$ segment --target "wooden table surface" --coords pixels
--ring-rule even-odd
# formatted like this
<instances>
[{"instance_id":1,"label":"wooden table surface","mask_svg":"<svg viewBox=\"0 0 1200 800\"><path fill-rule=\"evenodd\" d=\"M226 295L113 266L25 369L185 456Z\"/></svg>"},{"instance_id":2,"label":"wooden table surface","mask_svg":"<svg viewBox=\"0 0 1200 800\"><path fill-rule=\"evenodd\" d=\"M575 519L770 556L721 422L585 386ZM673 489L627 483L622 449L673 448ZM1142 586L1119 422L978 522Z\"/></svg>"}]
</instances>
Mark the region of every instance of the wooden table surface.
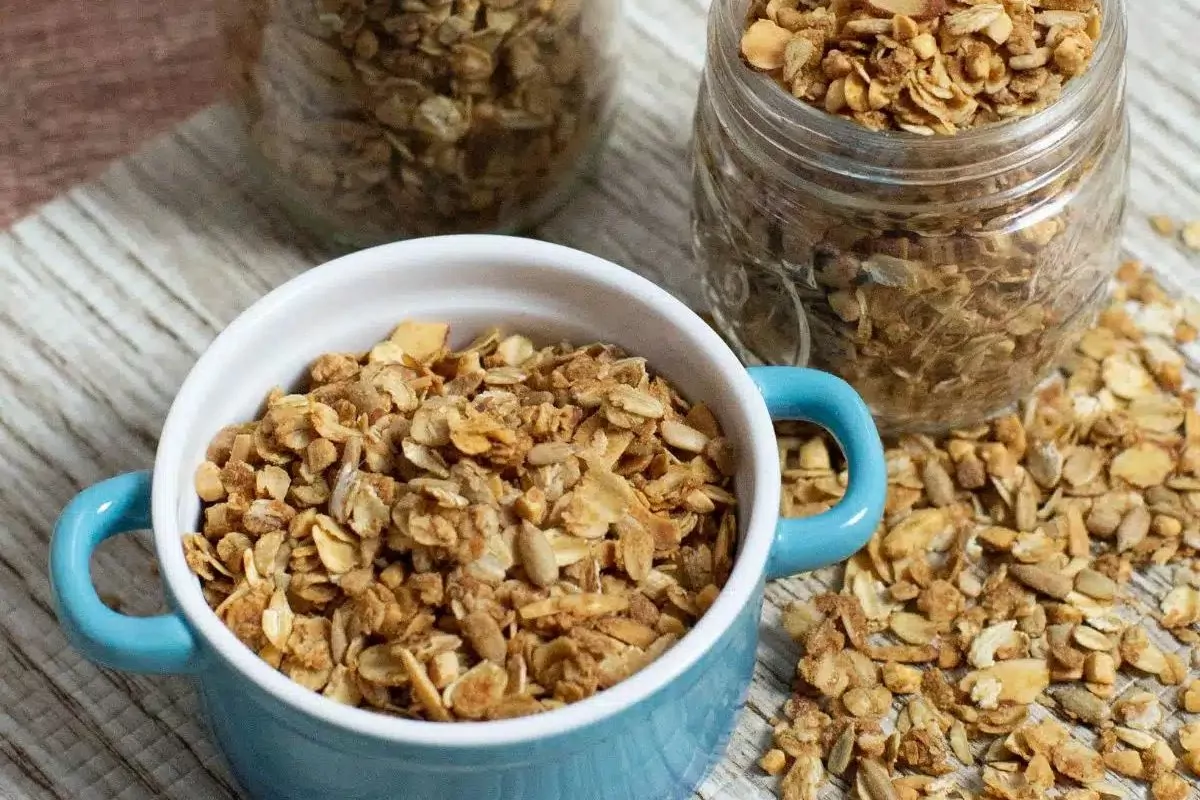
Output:
<instances>
[{"instance_id":1,"label":"wooden table surface","mask_svg":"<svg viewBox=\"0 0 1200 800\"><path fill-rule=\"evenodd\" d=\"M182 679L134 676L98 669L68 647L54 620L46 568L49 533L60 508L81 488L116 473L149 467L166 409L187 371L218 330L263 293L331 255L319 242L291 226L245 172L233 123L225 109L213 107L110 168L97 180L69 191L0 235L0 574L0 798L224 799L238 796L199 720L190 686ZM618 123L598 174L563 213L540 228L537 235L598 253L660 281L689 300L696 300L689 252L687 151L695 90L703 56L705 0L640 0L628 3L627 75ZM1200 85L1192 79L1200 65L1193 38L1200 25L1200 0L1177 0L1134 5L1129 97L1134 123L1134 173L1127 251L1154 266L1178 289L1200 291L1200 262L1148 228L1147 214L1200 218ZM705 800L770 798L772 783L753 766L790 681L797 652L777 625L781 603L822 590L834 576L828 571L772 584L764 612L759 663L750 699L725 760L698 791ZM103 546L92 568L100 590L134 614L151 612L161 603L148 539L129 535ZM845 796L844 788L830 786L827 797Z\"/></svg>"},{"instance_id":2,"label":"wooden table surface","mask_svg":"<svg viewBox=\"0 0 1200 800\"><path fill-rule=\"evenodd\" d=\"M216 97L216 28L212 0L43 0L36 3L11 0L0 4L0 63L3 67L3 81L0 85L0 226L5 226L79 182L97 176L112 159L126 155L154 135L185 119Z\"/></svg>"}]
</instances>

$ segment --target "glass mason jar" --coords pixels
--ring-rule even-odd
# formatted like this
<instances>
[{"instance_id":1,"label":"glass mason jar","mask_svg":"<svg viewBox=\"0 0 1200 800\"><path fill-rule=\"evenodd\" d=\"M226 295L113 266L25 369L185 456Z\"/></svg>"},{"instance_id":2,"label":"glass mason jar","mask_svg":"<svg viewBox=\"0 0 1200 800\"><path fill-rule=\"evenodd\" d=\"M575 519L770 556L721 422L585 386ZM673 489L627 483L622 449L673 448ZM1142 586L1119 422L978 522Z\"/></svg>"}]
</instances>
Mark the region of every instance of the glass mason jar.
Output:
<instances>
[{"instance_id":1,"label":"glass mason jar","mask_svg":"<svg viewBox=\"0 0 1200 800\"><path fill-rule=\"evenodd\" d=\"M251 156L282 200L315 228L347 244L365 245L402 237L469 232L514 232L534 225L557 208L590 165L608 130L617 78L616 38L621 0L222 0L219 11L228 83L249 135Z\"/></svg>"},{"instance_id":2,"label":"glass mason jar","mask_svg":"<svg viewBox=\"0 0 1200 800\"><path fill-rule=\"evenodd\" d=\"M707 301L718 327L746 362L813 366L842 376L866 398L884 431L936 431L973 425L1011 404L1046 378L1099 311L1118 260L1128 181L1129 131L1124 95L1127 24L1123 0L1106 1L1103 29L1090 69L1067 84L1060 100L1030 117L940 137L873 131L795 99L741 61L739 45L750 0L713 0L707 62L699 96L694 133L694 244Z\"/></svg>"}]
</instances>

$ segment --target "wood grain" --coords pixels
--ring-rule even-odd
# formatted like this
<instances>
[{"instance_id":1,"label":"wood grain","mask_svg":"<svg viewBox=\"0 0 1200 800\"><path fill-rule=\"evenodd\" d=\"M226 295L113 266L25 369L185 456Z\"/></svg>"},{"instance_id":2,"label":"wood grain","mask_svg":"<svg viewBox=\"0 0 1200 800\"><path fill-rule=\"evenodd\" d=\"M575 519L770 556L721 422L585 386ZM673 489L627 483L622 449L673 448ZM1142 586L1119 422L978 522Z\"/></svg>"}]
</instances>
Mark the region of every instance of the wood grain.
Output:
<instances>
[{"instance_id":1,"label":"wood grain","mask_svg":"<svg viewBox=\"0 0 1200 800\"><path fill-rule=\"evenodd\" d=\"M55 625L45 571L48 536L56 514L78 489L110 475L150 465L158 430L173 394L195 359L220 328L264 292L332 254L288 221L245 171L229 113L218 108L206 111L108 170L99 180L68 192L0 236L0 541L0 796L8 800L35 798L231 798L237 796L197 718L194 697L183 681L127 676L95 668L70 650ZM703 56L704 0L646 0L628 4L627 79L619 118L603 164L569 208L538 231L542 236L607 256L661 282L686 298L697 299L689 251L687 150L695 88ZM1147 214L1200 217L1200 88L1187 79L1198 59L1189 35L1200 21L1200 0L1182 0L1133 12L1130 100L1136 130L1127 252L1152 264L1179 290L1200 291L1200 262L1146 225ZM778 625L781 605L824 589L835 575L828 571L774 583L768 590L755 683L726 759L698 791L702 800L764 800L773 784L753 766L790 682L797 651ZM148 545L134 536L97 556L96 580L130 609L146 613L155 607L157 591ZM1161 594L1170 576L1156 571L1138 579L1138 595L1148 600ZM845 797L846 787L832 784L823 796ZM1155 688L1172 709L1174 693Z\"/></svg>"},{"instance_id":2,"label":"wood grain","mask_svg":"<svg viewBox=\"0 0 1200 800\"><path fill-rule=\"evenodd\" d=\"M8 0L0 5L0 60L4 77L0 92L0 226L6 226L37 205L99 172L115 158L121 157L213 100L215 91L215 27L211 0L50 0L34 3L23 0Z\"/></svg>"}]
</instances>

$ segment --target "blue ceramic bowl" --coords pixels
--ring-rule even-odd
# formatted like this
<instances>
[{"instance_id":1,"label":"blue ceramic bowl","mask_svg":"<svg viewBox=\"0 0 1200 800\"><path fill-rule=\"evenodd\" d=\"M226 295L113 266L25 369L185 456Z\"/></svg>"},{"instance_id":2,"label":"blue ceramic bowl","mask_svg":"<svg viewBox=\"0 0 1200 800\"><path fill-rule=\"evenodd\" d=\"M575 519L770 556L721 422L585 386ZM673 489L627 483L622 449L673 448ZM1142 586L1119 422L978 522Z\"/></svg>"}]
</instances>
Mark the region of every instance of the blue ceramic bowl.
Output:
<instances>
[{"instance_id":1,"label":"blue ceramic bowl","mask_svg":"<svg viewBox=\"0 0 1200 800\"><path fill-rule=\"evenodd\" d=\"M62 514L52 542L51 576L61 624L74 646L99 664L122 670L192 675L214 736L239 783L254 797L275 800L670 800L687 797L723 752L752 676L764 581L845 560L866 542L882 515L886 480L882 449L869 412L850 386L829 375L797 368L744 369L721 339L696 315L657 286L607 261L547 243L506 237L460 236L411 241L367 250L317 268L266 296L221 334L187 377L165 423L153 472L116 477L82 492ZM253 418L268 387L297 383L312 359L323 352L363 350L386 335L397 321L413 317L447 321L464 337L494 324L559 340L612 342L642 356L690 398L707 402L738 449L739 548L733 575L712 608L676 646L637 675L583 702L534 717L494 722L451 724L404 720L339 704L293 683L242 645L211 611L184 559L180 536L197 527L200 509L191 479L211 437L224 425ZM780 471L771 418L811 420L833 431L849 461L850 489L837 508L812 519L779 522ZM155 618L130 618L105 608L90 582L88 561L97 544L110 536L151 526L171 613Z\"/></svg>"}]
</instances>

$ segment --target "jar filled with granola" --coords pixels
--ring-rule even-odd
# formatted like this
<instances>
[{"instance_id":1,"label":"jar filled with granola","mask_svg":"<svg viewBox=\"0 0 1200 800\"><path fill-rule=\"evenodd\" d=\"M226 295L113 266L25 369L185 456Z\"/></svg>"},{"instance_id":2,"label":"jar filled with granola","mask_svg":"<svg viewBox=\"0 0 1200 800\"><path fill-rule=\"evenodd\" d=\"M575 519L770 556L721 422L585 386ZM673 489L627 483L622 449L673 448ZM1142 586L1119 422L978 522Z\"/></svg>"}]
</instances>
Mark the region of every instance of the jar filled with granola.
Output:
<instances>
[{"instance_id":1,"label":"jar filled with granola","mask_svg":"<svg viewBox=\"0 0 1200 800\"><path fill-rule=\"evenodd\" d=\"M231 93L249 134L251 156L284 202L318 230L350 245L366 245L396 238L466 232L515 232L532 226L560 206L596 156L609 124L617 75L616 35L621 0L221 0L220 15Z\"/></svg>"},{"instance_id":2,"label":"jar filled with granola","mask_svg":"<svg viewBox=\"0 0 1200 800\"><path fill-rule=\"evenodd\" d=\"M933 431L975 424L1010 404L1046 377L1099 310L1116 267L1128 180L1129 134L1123 89L1127 23L1123 0L1007 0L1000 2L918 0L714 0L711 13L708 59L697 110L694 144L694 239L707 299L718 326L749 363L811 364L844 377L864 395L885 431Z\"/></svg>"}]
</instances>

